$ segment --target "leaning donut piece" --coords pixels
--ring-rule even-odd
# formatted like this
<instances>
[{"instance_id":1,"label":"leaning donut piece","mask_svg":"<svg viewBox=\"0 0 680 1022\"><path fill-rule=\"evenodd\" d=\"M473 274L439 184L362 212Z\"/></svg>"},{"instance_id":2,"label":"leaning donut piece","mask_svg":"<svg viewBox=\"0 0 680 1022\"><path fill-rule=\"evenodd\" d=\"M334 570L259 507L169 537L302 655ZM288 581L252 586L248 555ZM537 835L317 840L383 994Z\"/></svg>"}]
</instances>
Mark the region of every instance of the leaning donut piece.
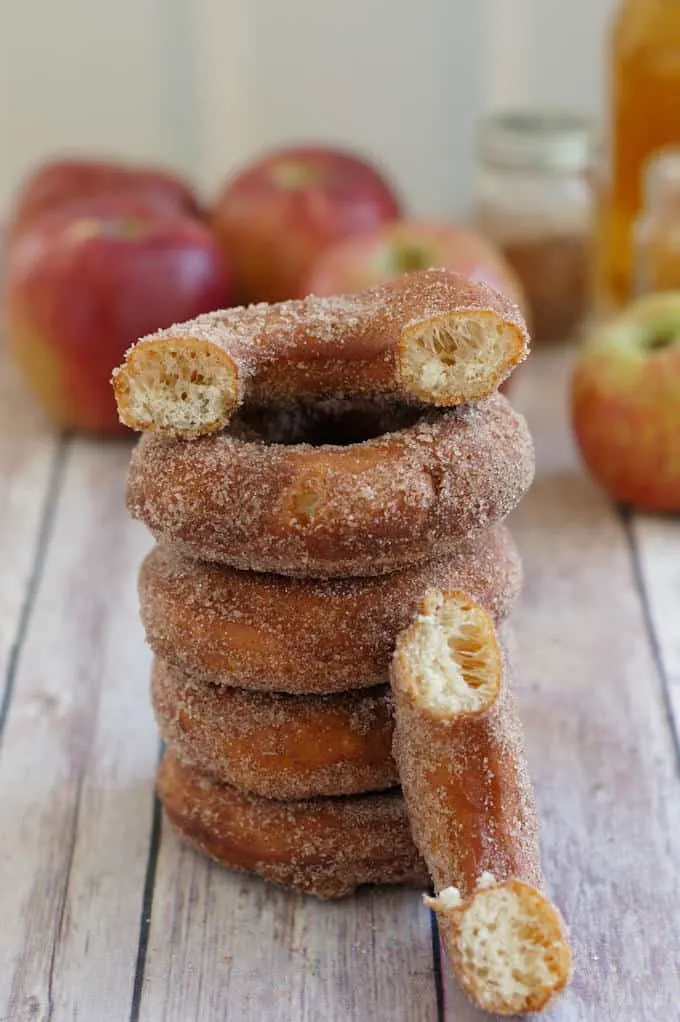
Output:
<instances>
[{"instance_id":1,"label":"leaning donut piece","mask_svg":"<svg viewBox=\"0 0 680 1022\"><path fill-rule=\"evenodd\" d=\"M443 943L455 972L467 994L482 1009L505 1015L542 1010L569 981L572 954L560 913L540 891L543 886L534 800L523 753L521 728L504 675L504 657L489 614L464 593L433 592L425 599L415 620L398 638L391 675L395 704L394 751L415 841L424 857L439 896L429 902L437 912Z\"/></svg>"},{"instance_id":2,"label":"leaning donut piece","mask_svg":"<svg viewBox=\"0 0 680 1022\"><path fill-rule=\"evenodd\" d=\"M350 894L363 884L404 884L420 887L428 885L427 870L413 844L401 792L289 802L260 798L208 779L181 761L171 752L167 752L158 771L158 793L169 820L190 843L228 868L254 873L269 881L324 898L339 898Z\"/></svg>"},{"instance_id":3,"label":"leaning donut piece","mask_svg":"<svg viewBox=\"0 0 680 1022\"><path fill-rule=\"evenodd\" d=\"M181 758L216 780L268 798L287 799L346 795L387 789L399 784L392 753L392 696L388 685L328 696L300 696L253 692L198 682L156 658L152 671L152 701L161 736Z\"/></svg>"},{"instance_id":4,"label":"leaning donut piece","mask_svg":"<svg viewBox=\"0 0 680 1022\"><path fill-rule=\"evenodd\" d=\"M407 625L425 594L432 588L463 588L474 595L498 620L504 619L513 607L521 585L521 566L517 549L507 528L499 526L475 538L459 540L448 556L408 570L374 578L308 581L234 570L223 566L189 560L165 543L156 546L142 564L139 579L140 610L148 641L156 654L197 679L250 689L305 694L338 692L386 683L397 634Z\"/></svg>"},{"instance_id":5,"label":"leaning donut piece","mask_svg":"<svg viewBox=\"0 0 680 1022\"><path fill-rule=\"evenodd\" d=\"M410 811L415 840L423 850L437 890L454 882L465 898L474 890L479 876L488 871L498 878L517 877L541 885L537 820L534 798L523 752L522 731L504 675L504 658L490 616L466 594L458 592L433 592L427 595L412 623L399 636L390 672L395 701L394 753Z\"/></svg>"},{"instance_id":6,"label":"leaning donut piece","mask_svg":"<svg viewBox=\"0 0 680 1022\"><path fill-rule=\"evenodd\" d=\"M487 401L455 411L431 413L410 427L349 446L268 443L242 439L226 430L193 443L145 433L132 456L128 481L128 506L132 515L144 521L156 536L171 539L187 554L246 570L312 577L367 576L391 572L450 551L460 537L477 532L503 519L520 500L533 479L533 446L524 420L499 393Z\"/></svg>"},{"instance_id":7,"label":"leaning donut piece","mask_svg":"<svg viewBox=\"0 0 680 1022\"><path fill-rule=\"evenodd\" d=\"M192 437L221 429L241 403L269 403L286 399L395 394L438 406L451 406L487 397L528 352L528 336L520 311L510 300L487 287L441 269L409 274L357 294L250 306L211 313L141 339L127 354L123 365L113 373L113 384L121 421L134 429Z\"/></svg>"}]
</instances>

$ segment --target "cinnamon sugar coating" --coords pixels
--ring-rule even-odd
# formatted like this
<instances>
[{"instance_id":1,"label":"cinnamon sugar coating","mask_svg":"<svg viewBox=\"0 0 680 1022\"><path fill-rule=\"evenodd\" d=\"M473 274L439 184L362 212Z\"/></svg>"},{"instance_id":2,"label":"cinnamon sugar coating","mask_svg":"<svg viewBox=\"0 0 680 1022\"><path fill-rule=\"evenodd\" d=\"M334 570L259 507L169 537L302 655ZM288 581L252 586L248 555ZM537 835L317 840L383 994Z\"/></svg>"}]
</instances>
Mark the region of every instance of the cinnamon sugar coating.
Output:
<instances>
[{"instance_id":1,"label":"cinnamon sugar coating","mask_svg":"<svg viewBox=\"0 0 680 1022\"><path fill-rule=\"evenodd\" d=\"M367 884L406 884L418 887L428 886L427 872L411 838L403 800L399 792L289 802L264 799L212 781L178 759L172 752L166 752L158 773L157 790L168 819L192 845L228 868L254 873L267 880L322 898L340 898L350 894L359 886Z\"/></svg>"},{"instance_id":2,"label":"cinnamon sugar coating","mask_svg":"<svg viewBox=\"0 0 680 1022\"><path fill-rule=\"evenodd\" d=\"M414 840L425 860L438 897L425 900L436 912L442 942L453 971L467 995L478 1008L503 1016L542 1011L564 987L571 976L571 952L567 930L557 908L544 896L536 808L524 755L522 731L509 684L508 663L489 614L464 592L433 591L426 596L411 624L399 635L391 668L391 681L395 702L395 726L393 746Z\"/></svg>"},{"instance_id":3,"label":"cinnamon sugar coating","mask_svg":"<svg viewBox=\"0 0 680 1022\"><path fill-rule=\"evenodd\" d=\"M238 405L245 403L275 403L296 398L396 395L445 407L488 397L528 352L528 335L520 311L506 296L448 271L435 269L412 273L356 294L289 301L273 305L261 304L212 312L145 337L128 351L123 365L113 372L113 383L121 421L136 429L193 437L222 428Z\"/></svg>"},{"instance_id":4,"label":"cinnamon sugar coating","mask_svg":"<svg viewBox=\"0 0 680 1022\"><path fill-rule=\"evenodd\" d=\"M185 559L171 544L160 544L144 559L139 578L140 609L149 644L158 656L199 680L246 688L294 693L327 693L367 687L386 682L397 634L410 620L424 594L431 588L462 588L474 595L499 621L508 616L521 587L521 565L515 544L507 528L498 526L472 538L458 539L446 557L394 574L364 579L303 580L238 571L223 566Z\"/></svg>"},{"instance_id":5,"label":"cinnamon sugar coating","mask_svg":"<svg viewBox=\"0 0 680 1022\"><path fill-rule=\"evenodd\" d=\"M387 789L399 784L392 753L392 696L388 685L328 696L296 696L248 691L198 682L156 658L152 671L152 700L161 736L177 755L217 781L269 798L286 799L347 795Z\"/></svg>"},{"instance_id":6,"label":"cinnamon sugar coating","mask_svg":"<svg viewBox=\"0 0 680 1022\"><path fill-rule=\"evenodd\" d=\"M408 809L414 840L424 857L437 892L453 885L464 900L473 893L481 875L490 872L498 883L511 878L522 880L540 890L544 886L540 862L538 818L523 747L523 734L508 676L509 670L505 655L501 683L488 710L445 714L428 706L424 683L416 683L406 653L408 645L416 640L422 622L418 619L399 636L392 666L391 681L395 702L395 725L393 750Z\"/></svg>"},{"instance_id":7,"label":"cinnamon sugar coating","mask_svg":"<svg viewBox=\"0 0 680 1022\"><path fill-rule=\"evenodd\" d=\"M132 456L128 481L128 506L132 516L145 522L156 537L170 539L186 554L245 570L318 578L380 575L448 553L459 538L477 533L506 517L524 495L534 475L533 446L524 420L499 393L486 401L447 412L431 412L402 430L348 446L269 443L242 439L226 431L192 442L145 433Z\"/></svg>"}]
</instances>

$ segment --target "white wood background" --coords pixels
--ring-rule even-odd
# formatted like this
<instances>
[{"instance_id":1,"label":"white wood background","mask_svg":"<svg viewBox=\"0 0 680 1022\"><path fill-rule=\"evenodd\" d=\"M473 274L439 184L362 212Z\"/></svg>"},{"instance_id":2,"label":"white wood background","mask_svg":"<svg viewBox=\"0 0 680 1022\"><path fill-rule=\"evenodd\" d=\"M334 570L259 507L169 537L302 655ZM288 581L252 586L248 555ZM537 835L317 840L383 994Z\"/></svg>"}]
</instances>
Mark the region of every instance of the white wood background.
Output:
<instances>
[{"instance_id":1,"label":"white wood background","mask_svg":"<svg viewBox=\"0 0 680 1022\"><path fill-rule=\"evenodd\" d=\"M451 985L428 915L415 891L369 891L339 904L319 903L219 869L189 850L163 825L152 793L158 746L146 689L149 661L137 615L134 575L150 540L124 513L123 490L129 443L105 444L54 436L27 399L4 358L0 365L0 976L0 1020L10 1022L484 1022ZM577 970L572 987L546 1016L551 1022L676 1022L680 1013L680 786L678 732L680 724L680 521L620 514L582 473L571 444L564 406L569 354L536 353L519 374L513 400L526 414L538 444L538 479L512 521L524 559L528 582L514 618L521 668L519 696L541 817L546 876L573 930Z\"/></svg>"},{"instance_id":2,"label":"white wood background","mask_svg":"<svg viewBox=\"0 0 680 1022\"><path fill-rule=\"evenodd\" d=\"M266 146L293 139L325 139L362 148L388 167L413 208L423 212L447 213L465 207L473 178L475 122L482 111L511 104L549 104L598 113L601 107L604 28L613 0L231 0L0 0L0 216L23 174L38 160L57 151L82 150L166 162L194 178L209 196L229 170Z\"/></svg>"}]
</instances>

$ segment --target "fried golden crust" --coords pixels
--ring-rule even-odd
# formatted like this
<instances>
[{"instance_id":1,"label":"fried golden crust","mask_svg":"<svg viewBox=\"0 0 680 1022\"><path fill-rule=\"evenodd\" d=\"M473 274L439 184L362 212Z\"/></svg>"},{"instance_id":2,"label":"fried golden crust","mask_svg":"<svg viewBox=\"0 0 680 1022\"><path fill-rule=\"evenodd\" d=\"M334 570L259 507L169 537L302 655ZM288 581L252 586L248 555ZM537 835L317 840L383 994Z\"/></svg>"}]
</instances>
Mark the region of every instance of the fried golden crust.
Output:
<instances>
[{"instance_id":1,"label":"fried golden crust","mask_svg":"<svg viewBox=\"0 0 680 1022\"><path fill-rule=\"evenodd\" d=\"M411 625L400 634L390 672L395 702L394 752L415 842L428 866L438 897L427 901L437 913L443 945L455 973L469 997L481 1009L503 1015L542 1010L567 983L571 974L571 949L561 914L543 893L537 815L523 750L522 730L509 685L507 659L499 643L491 616L464 592L433 592L427 595Z\"/></svg>"},{"instance_id":2,"label":"fried golden crust","mask_svg":"<svg viewBox=\"0 0 680 1022\"><path fill-rule=\"evenodd\" d=\"M242 439L225 431L193 443L145 433L134 452L129 470L127 500L130 514L146 523L155 535L171 541L186 554L245 570L318 578L380 575L447 554L462 537L476 534L506 518L533 481L534 451L525 421L499 393L481 404L445 413L433 413L404 429L348 446L267 443Z\"/></svg>"},{"instance_id":3,"label":"fried golden crust","mask_svg":"<svg viewBox=\"0 0 680 1022\"><path fill-rule=\"evenodd\" d=\"M272 403L301 398L392 395L445 407L487 398L528 352L528 335L519 309L505 296L443 269L412 273L357 294L257 305L214 312L143 338L128 351L124 363L114 372L112 380L121 421L135 429L191 438L224 428L236 408L244 403Z\"/></svg>"},{"instance_id":4,"label":"fried golden crust","mask_svg":"<svg viewBox=\"0 0 680 1022\"><path fill-rule=\"evenodd\" d=\"M161 736L182 758L216 780L265 797L287 799L346 795L387 789L398 785L397 770L391 755L392 733L392 696L388 685L325 696L299 696L256 692L199 682L156 658L152 672L152 700Z\"/></svg>"},{"instance_id":5,"label":"fried golden crust","mask_svg":"<svg viewBox=\"0 0 680 1022\"><path fill-rule=\"evenodd\" d=\"M310 581L236 570L183 557L169 544L160 544L145 558L139 577L140 608L148 642L157 655L198 680L251 689L302 694L338 692L386 683L397 634L409 621L423 596L431 587L461 587L472 593L499 621L504 619L513 607L521 586L521 566L518 551L507 528L499 526L473 539L460 539L447 557L405 571L375 578Z\"/></svg>"},{"instance_id":6,"label":"fried golden crust","mask_svg":"<svg viewBox=\"0 0 680 1022\"><path fill-rule=\"evenodd\" d=\"M290 802L265 799L207 779L190 766L183 764L171 751L166 753L158 772L158 793L169 820L191 844L229 868L254 873L269 881L324 898L341 898L364 884L404 884L419 887L428 885L427 871L411 840L404 804L399 792Z\"/></svg>"}]
</instances>

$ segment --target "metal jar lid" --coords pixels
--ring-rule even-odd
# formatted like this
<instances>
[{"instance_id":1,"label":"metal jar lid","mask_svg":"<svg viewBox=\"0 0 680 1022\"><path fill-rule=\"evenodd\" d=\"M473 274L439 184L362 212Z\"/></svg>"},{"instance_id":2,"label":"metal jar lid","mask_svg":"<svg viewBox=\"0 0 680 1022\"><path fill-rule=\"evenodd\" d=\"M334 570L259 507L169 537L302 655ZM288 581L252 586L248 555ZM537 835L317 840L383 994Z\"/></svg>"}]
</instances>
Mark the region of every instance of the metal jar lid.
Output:
<instances>
[{"instance_id":1,"label":"metal jar lid","mask_svg":"<svg viewBox=\"0 0 680 1022\"><path fill-rule=\"evenodd\" d=\"M595 151L595 134L592 122L586 117L564 111L519 109L498 112L487 117L482 123L478 137L478 152L480 160L487 165L505 169L550 172L581 172L591 167Z\"/></svg>"}]
</instances>

